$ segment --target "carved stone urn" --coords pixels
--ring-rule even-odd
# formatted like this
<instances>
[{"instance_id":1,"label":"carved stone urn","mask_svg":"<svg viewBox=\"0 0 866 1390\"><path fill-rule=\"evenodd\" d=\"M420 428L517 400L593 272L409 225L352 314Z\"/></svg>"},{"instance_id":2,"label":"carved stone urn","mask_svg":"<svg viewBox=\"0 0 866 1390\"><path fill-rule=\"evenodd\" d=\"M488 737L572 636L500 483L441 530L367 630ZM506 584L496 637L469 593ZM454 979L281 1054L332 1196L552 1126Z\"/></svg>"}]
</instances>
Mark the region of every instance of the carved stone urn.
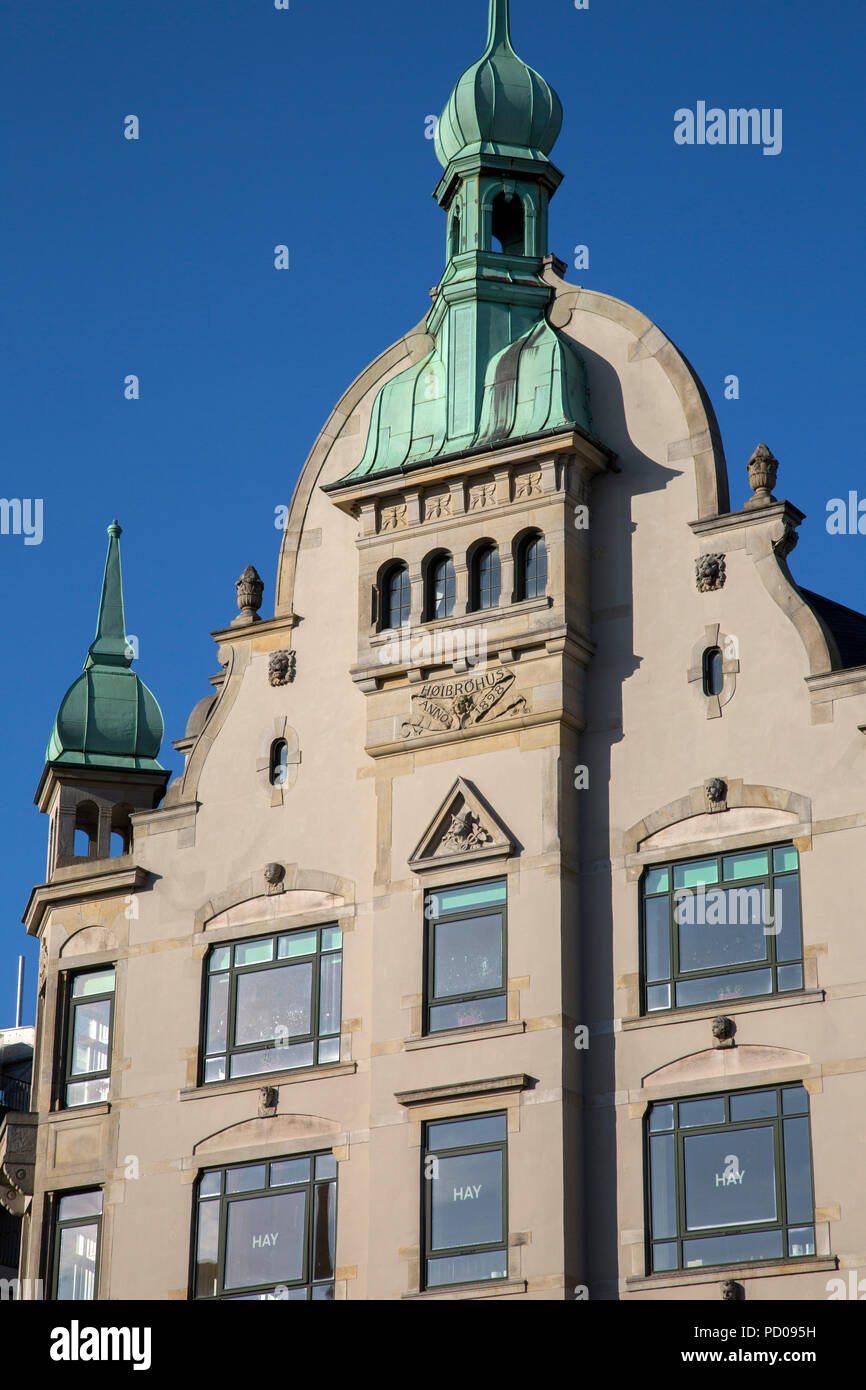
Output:
<instances>
[{"instance_id":1,"label":"carved stone urn","mask_svg":"<svg viewBox=\"0 0 866 1390\"><path fill-rule=\"evenodd\" d=\"M257 610L261 606L264 588L264 583L253 566L248 566L236 582L237 596L237 603L240 610L238 617L233 620L232 626L248 624L261 621Z\"/></svg>"},{"instance_id":2,"label":"carved stone urn","mask_svg":"<svg viewBox=\"0 0 866 1390\"><path fill-rule=\"evenodd\" d=\"M750 487L755 495L746 502L747 507L765 506L775 501L772 490L776 482L778 467L778 461L764 443L759 443L747 465Z\"/></svg>"}]
</instances>

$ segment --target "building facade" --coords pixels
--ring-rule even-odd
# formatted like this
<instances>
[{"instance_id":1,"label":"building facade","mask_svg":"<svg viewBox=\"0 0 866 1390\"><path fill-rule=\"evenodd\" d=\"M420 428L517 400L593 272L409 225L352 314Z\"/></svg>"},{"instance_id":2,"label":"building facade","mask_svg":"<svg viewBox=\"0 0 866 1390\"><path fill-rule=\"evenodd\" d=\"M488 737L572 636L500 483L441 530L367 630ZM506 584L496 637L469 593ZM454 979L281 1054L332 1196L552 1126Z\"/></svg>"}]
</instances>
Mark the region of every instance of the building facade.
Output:
<instances>
[{"instance_id":1,"label":"building facade","mask_svg":"<svg viewBox=\"0 0 866 1390\"><path fill-rule=\"evenodd\" d=\"M866 1214L857 1179L866 1095L863 1018L866 948L857 924L853 867L866 846L861 787L866 721L866 617L798 587L787 565L803 513L773 495L778 463L763 444L737 473L732 504L718 422L695 371L660 329L628 304L569 283L547 244L548 207L562 176L550 158L562 118L557 94L512 49L507 0L491 0L487 48L453 89L436 131L446 264L428 314L346 389L312 448L296 487L280 552L273 617L260 616L264 584L251 566L237 583L239 615L214 633L218 670L177 744L185 769L171 784L158 761L163 721L125 642L117 524L111 526L97 637L58 714L36 800L49 819L49 866L24 915L41 944L31 1163L18 1185L26 1209L22 1277L43 1277L51 1297L114 1299L825 1299L829 1280L866 1259Z\"/></svg>"}]
</instances>

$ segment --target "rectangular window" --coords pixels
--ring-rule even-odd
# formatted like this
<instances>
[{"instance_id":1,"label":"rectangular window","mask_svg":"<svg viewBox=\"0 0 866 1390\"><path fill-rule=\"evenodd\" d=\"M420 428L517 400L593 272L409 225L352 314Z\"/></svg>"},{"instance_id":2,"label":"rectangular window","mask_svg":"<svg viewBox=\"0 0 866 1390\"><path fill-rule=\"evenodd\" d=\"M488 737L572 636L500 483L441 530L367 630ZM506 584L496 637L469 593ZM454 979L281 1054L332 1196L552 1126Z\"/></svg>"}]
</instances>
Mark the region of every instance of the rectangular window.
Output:
<instances>
[{"instance_id":1,"label":"rectangular window","mask_svg":"<svg viewBox=\"0 0 866 1390\"><path fill-rule=\"evenodd\" d=\"M709 1004L800 990L804 985L798 851L790 844L653 866L644 873L641 886L642 978L644 1013Z\"/></svg>"},{"instance_id":2,"label":"rectangular window","mask_svg":"<svg viewBox=\"0 0 866 1390\"><path fill-rule=\"evenodd\" d=\"M432 890L425 895L425 917L427 925L425 1003L425 1031L429 1033L506 1020L506 879L494 881Z\"/></svg>"},{"instance_id":3,"label":"rectangular window","mask_svg":"<svg viewBox=\"0 0 866 1390\"><path fill-rule=\"evenodd\" d=\"M104 1102L108 1099L110 1074L115 990L115 968L111 966L68 977L69 993L68 997L64 1094L65 1106L72 1107Z\"/></svg>"},{"instance_id":4,"label":"rectangular window","mask_svg":"<svg viewBox=\"0 0 866 1390\"><path fill-rule=\"evenodd\" d=\"M651 1272L764 1260L813 1256L815 1248L811 1154L807 1092L802 1085L654 1104L648 1109L646 1127Z\"/></svg>"},{"instance_id":5,"label":"rectangular window","mask_svg":"<svg viewBox=\"0 0 866 1390\"><path fill-rule=\"evenodd\" d=\"M423 1176L425 1197L424 1210L425 1285L429 1287L507 1278L507 1126L505 1113L500 1113L425 1124Z\"/></svg>"},{"instance_id":6,"label":"rectangular window","mask_svg":"<svg viewBox=\"0 0 866 1390\"><path fill-rule=\"evenodd\" d=\"M333 1301L335 1268L337 1161L330 1152L203 1171L197 1186L193 1297L197 1299Z\"/></svg>"},{"instance_id":7,"label":"rectangular window","mask_svg":"<svg viewBox=\"0 0 866 1390\"><path fill-rule=\"evenodd\" d=\"M212 947L208 957L203 1053L205 1083L333 1062L340 1060L342 933L339 927L329 925Z\"/></svg>"},{"instance_id":8,"label":"rectangular window","mask_svg":"<svg viewBox=\"0 0 866 1390\"><path fill-rule=\"evenodd\" d=\"M53 1234L52 1299L60 1301L91 1301L97 1298L98 1267L103 1204L102 1191L97 1189L88 1191L58 1195Z\"/></svg>"}]
</instances>

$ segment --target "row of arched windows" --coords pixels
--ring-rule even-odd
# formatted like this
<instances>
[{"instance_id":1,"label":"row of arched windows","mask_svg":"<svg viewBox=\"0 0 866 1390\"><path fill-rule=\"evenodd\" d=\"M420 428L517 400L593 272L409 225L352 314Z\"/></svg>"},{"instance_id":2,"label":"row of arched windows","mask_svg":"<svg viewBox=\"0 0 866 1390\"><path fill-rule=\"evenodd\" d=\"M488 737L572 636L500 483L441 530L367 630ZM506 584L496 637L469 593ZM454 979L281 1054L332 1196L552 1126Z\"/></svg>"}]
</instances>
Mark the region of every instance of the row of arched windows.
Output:
<instances>
[{"instance_id":1,"label":"row of arched windows","mask_svg":"<svg viewBox=\"0 0 866 1390\"><path fill-rule=\"evenodd\" d=\"M469 561L469 611L481 611L498 607L501 599L501 565L499 547L494 542L485 542L474 550ZM424 587L423 622L452 617L456 599L456 581L453 557L446 551L429 558L424 571ZM522 537L515 551L515 602L543 596L547 588L547 552L543 537L536 531ZM410 621L411 605L411 585L408 568L403 561L395 561L386 571L382 579L379 627L385 629L402 627Z\"/></svg>"}]
</instances>

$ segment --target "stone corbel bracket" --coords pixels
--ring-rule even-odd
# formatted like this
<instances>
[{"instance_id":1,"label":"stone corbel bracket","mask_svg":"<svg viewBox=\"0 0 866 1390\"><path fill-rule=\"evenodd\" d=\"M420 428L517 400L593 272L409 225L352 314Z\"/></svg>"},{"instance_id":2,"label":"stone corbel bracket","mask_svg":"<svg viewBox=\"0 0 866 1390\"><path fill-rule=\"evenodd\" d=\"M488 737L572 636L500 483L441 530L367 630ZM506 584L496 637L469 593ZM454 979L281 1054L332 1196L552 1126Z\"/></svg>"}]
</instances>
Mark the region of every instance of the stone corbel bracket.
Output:
<instances>
[{"instance_id":1,"label":"stone corbel bracket","mask_svg":"<svg viewBox=\"0 0 866 1390\"><path fill-rule=\"evenodd\" d=\"M13 1216L22 1217L29 1208L33 1192L36 1157L36 1147L38 1116L34 1113L8 1112L0 1130L0 1205Z\"/></svg>"}]
</instances>

